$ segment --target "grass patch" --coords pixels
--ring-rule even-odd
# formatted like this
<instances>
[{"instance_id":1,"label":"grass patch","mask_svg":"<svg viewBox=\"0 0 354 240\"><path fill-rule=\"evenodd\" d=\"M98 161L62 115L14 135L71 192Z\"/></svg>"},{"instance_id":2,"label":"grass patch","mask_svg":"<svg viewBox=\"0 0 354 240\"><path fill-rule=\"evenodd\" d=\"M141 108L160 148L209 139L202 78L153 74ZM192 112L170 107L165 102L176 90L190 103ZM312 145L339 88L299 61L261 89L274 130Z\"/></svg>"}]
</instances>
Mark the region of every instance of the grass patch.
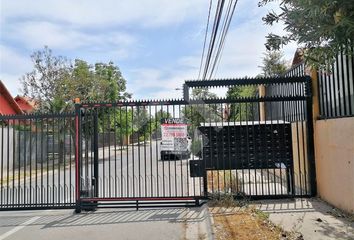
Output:
<instances>
[{"instance_id":1,"label":"grass patch","mask_svg":"<svg viewBox=\"0 0 354 240\"><path fill-rule=\"evenodd\" d=\"M215 207L210 207L210 211L213 217L214 223L214 236L216 240L232 240L234 239L241 240L296 240L304 239L297 233L287 232L278 226L275 225L269 221L269 214L254 208L245 206L237 208Z\"/></svg>"}]
</instances>

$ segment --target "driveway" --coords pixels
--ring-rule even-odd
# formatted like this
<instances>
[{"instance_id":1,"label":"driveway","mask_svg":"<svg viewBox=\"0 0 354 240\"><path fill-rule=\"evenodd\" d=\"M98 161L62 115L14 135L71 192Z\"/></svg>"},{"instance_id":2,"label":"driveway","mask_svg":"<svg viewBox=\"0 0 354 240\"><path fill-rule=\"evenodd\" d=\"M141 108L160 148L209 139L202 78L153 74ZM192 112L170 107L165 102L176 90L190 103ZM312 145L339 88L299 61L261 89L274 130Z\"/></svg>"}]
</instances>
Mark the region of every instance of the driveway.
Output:
<instances>
[{"instance_id":1,"label":"driveway","mask_svg":"<svg viewBox=\"0 0 354 240\"><path fill-rule=\"evenodd\" d=\"M204 239L209 239L210 234L208 232L211 228L209 224L209 220L205 206L192 208L182 208L144 209L137 211L133 210L109 209L101 209L95 212L89 212L78 214L74 214L72 210L56 210L26 211L0 212L0 240L20 240L24 239L29 240L56 240L71 239L80 240L103 239L107 240L114 239L130 240L141 239L165 240Z\"/></svg>"}]
</instances>

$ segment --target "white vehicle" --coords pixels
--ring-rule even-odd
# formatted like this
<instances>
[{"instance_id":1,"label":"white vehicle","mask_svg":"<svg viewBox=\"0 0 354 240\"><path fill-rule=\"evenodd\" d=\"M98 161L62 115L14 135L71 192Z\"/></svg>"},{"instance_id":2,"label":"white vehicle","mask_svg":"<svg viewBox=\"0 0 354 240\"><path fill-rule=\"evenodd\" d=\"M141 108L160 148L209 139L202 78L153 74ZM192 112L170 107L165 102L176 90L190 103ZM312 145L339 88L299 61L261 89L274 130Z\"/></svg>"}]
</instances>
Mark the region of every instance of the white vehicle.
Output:
<instances>
[{"instance_id":1,"label":"white vehicle","mask_svg":"<svg viewBox=\"0 0 354 240\"><path fill-rule=\"evenodd\" d=\"M188 125L185 119L179 118L162 118L161 121L161 129L162 139L160 145L160 152L161 160L185 159L190 157L191 149L191 139L188 135L187 129Z\"/></svg>"}]
</instances>

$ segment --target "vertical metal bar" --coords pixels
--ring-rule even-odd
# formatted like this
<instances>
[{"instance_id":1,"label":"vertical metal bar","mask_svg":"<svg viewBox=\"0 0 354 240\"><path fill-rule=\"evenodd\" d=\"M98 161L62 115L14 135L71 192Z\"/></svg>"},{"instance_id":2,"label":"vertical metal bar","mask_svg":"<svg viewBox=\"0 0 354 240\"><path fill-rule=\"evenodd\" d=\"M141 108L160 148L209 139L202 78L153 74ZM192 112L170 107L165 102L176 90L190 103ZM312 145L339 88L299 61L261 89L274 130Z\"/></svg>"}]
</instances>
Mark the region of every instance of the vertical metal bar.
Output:
<instances>
[{"instance_id":1,"label":"vertical metal bar","mask_svg":"<svg viewBox=\"0 0 354 240\"><path fill-rule=\"evenodd\" d=\"M72 131L72 119L70 116L69 121L69 200L70 198L69 202L70 204L73 203L71 187L72 185L72 136L73 138Z\"/></svg>"},{"instance_id":2,"label":"vertical metal bar","mask_svg":"<svg viewBox=\"0 0 354 240\"><path fill-rule=\"evenodd\" d=\"M0 197L0 206L4 205L3 204L3 173L4 157L4 122L0 122L1 126L1 161L1 176L0 180L1 184L0 189L1 194Z\"/></svg>"},{"instance_id":3,"label":"vertical metal bar","mask_svg":"<svg viewBox=\"0 0 354 240\"><path fill-rule=\"evenodd\" d=\"M253 157L254 167L255 165L254 171L255 177L254 175L255 185L254 183L255 189L255 195L258 195L258 189L257 172L257 167L255 166L258 166L256 155L256 149L257 143L256 145L255 128L255 119L254 121L255 116L254 103L250 103L252 111L251 115L252 121L252 137Z\"/></svg>"},{"instance_id":4,"label":"vertical metal bar","mask_svg":"<svg viewBox=\"0 0 354 240\"><path fill-rule=\"evenodd\" d=\"M268 133L270 133L271 145L270 143L271 151L271 155L270 153L271 159L271 160L273 171L273 179L274 195L277 195L276 177L276 175L274 163L275 163L274 156L274 147L273 130L273 115L274 117L272 103L274 102L269 102L270 107L270 127L271 131ZM269 170L269 160L267 157L267 167ZM268 194L271 195L270 191Z\"/></svg>"},{"instance_id":5,"label":"vertical metal bar","mask_svg":"<svg viewBox=\"0 0 354 240\"><path fill-rule=\"evenodd\" d=\"M174 184L175 193L175 197L177 197L177 173L176 162L178 158L176 157L178 156L175 156L174 163L174 178L175 186ZM176 117L175 112L175 105L173 105L173 110L172 108L173 114L174 119ZM181 160L183 157L184 156L181 156ZM188 152L188 148L187 146L187 150Z\"/></svg>"},{"instance_id":6,"label":"vertical metal bar","mask_svg":"<svg viewBox=\"0 0 354 240\"><path fill-rule=\"evenodd\" d=\"M76 103L75 106L75 192L76 206L76 210L77 212L81 211L80 194L80 185L81 187L80 178L80 168L81 144L81 133L80 124L81 112L80 107L81 107L79 103Z\"/></svg>"},{"instance_id":7,"label":"vertical metal bar","mask_svg":"<svg viewBox=\"0 0 354 240\"><path fill-rule=\"evenodd\" d=\"M226 181L229 181L229 187L228 192L231 196L232 195L233 187L233 181L232 174L233 165L231 161L231 154L235 152L233 150L235 145L232 145L231 147L231 139L230 132L231 128L230 123L230 119L228 105L225 104L225 116L223 116L227 122L227 145L227 153L228 167L229 179Z\"/></svg>"},{"instance_id":8,"label":"vertical metal bar","mask_svg":"<svg viewBox=\"0 0 354 240\"><path fill-rule=\"evenodd\" d=\"M7 124L7 180L6 178L7 186L7 201L6 201L8 206L10 205L9 200L10 194L9 189L10 191L10 181L9 177L10 171L9 173L10 163L10 120ZM15 147L13 144L13 148ZM14 168L14 166L11 167ZM14 156L13 157L14 159Z\"/></svg>"},{"instance_id":9,"label":"vertical metal bar","mask_svg":"<svg viewBox=\"0 0 354 240\"><path fill-rule=\"evenodd\" d=\"M255 143L258 147L258 152L257 150L258 156L258 158L257 156L259 162L262 167L261 172L261 195L264 195L264 179L263 172L264 166L261 159L263 149L262 148L262 142L261 137L262 137L261 114L261 106L263 106L265 109L265 102L263 102L263 105L261 105L261 101L259 101L257 102L258 114L258 125L257 140L259 140ZM266 114L266 112L264 109L264 114Z\"/></svg>"},{"instance_id":10,"label":"vertical metal bar","mask_svg":"<svg viewBox=\"0 0 354 240\"><path fill-rule=\"evenodd\" d=\"M138 196L141 197L141 165L140 160L141 162L140 153L140 133L142 126L141 127L140 116L140 106L135 107L137 108L137 128L138 126L137 133L138 149L137 154L138 154L137 158L138 164ZM143 112L142 114L144 114ZM144 135L144 132L143 133Z\"/></svg>"},{"instance_id":11,"label":"vertical metal bar","mask_svg":"<svg viewBox=\"0 0 354 240\"><path fill-rule=\"evenodd\" d=\"M223 183L224 187L223 191L226 192L226 188L225 190L226 184L226 172L225 167L226 169L225 158L225 137L223 113L224 113L223 105L224 104L220 103L220 108L221 114L220 112L221 118L221 140L220 138L222 152L221 156L222 160L223 172Z\"/></svg>"},{"instance_id":12,"label":"vertical metal bar","mask_svg":"<svg viewBox=\"0 0 354 240\"><path fill-rule=\"evenodd\" d=\"M305 151L306 151L305 139L305 135L304 126L305 121L304 117L305 113L305 102L303 101L301 101L301 105L302 109L301 114L301 124L302 142L302 150L303 148L302 156L304 160L304 172L305 190L305 194L308 195L308 179L307 174L308 176L307 165L309 165L305 163L307 163L307 159ZM294 187L293 190L295 187L294 185Z\"/></svg>"},{"instance_id":13,"label":"vertical metal bar","mask_svg":"<svg viewBox=\"0 0 354 240\"><path fill-rule=\"evenodd\" d=\"M135 134L134 127L134 106L131 106L132 113L131 118L132 127L133 131L131 132L133 132L132 139L132 174L133 172L132 181L132 187L133 197L137 196L136 195L135 190L135 161L134 138L134 132Z\"/></svg>"},{"instance_id":14,"label":"vertical metal bar","mask_svg":"<svg viewBox=\"0 0 354 240\"><path fill-rule=\"evenodd\" d=\"M156 177L157 187L156 185L157 192L157 196L158 198L160 194L159 193L159 164L158 160L159 156L158 151L158 142L156 139L156 145L155 147L156 153L155 157L156 156L155 160L156 160ZM157 107L155 104L155 128L157 132L159 131L158 129L158 125L157 123L161 120L157 118L158 114L157 111ZM163 116L163 112L161 107L161 119ZM161 160L163 163L163 160L161 156ZM161 129L160 130L161 132Z\"/></svg>"},{"instance_id":15,"label":"vertical metal bar","mask_svg":"<svg viewBox=\"0 0 354 240\"><path fill-rule=\"evenodd\" d=\"M27 150L27 126L26 126L28 122L27 123L27 118L24 123L24 155L24 183L23 202L25 204L27 204L26 198L27 196L26 191L27 193L27 181L26 177L27 173L27 156L26 158Z\"/></svg>"},{"instance_id":16,"label":"vertical metal bar","mask_svg":"<svg viewBox=\"0 0 354 240\"><path fill-rule=\"evenodd\" d=\"M108 116L107 124L107 128L108 134L107 132L108 140L108 189L109 187L108 193L109 197L112 197L111 180L111 147L111 143L110 138L111 140L111 116L110 111L111 113L111 109L110 107L106 107L107 111L107 118Z\"/></svg>"},{"instance_id":17,"label":"vertical metal bar","mask_svg":"<svg viewBox=\"0 0 354 240\"><path fill-rule=\"evenodd\" d=\"M44 194L43 177L43 166L44 168L43 164L44 160L43 151L45 145L44 144L43 140L44 124L44 118L41 118L41 192L40 190L41 194L41 204L43 207L44 199Z\"/></svg>"},{"instance_id":18,"label":"vertical metal bar","mask_svg":"<svg viewBox=\"0 0 354 240\"><path fill-rule=\"evenodd\" d=\"M190 108L191 110L191 126L193 130L194 126L195 122L194 123L193 117L197 114L199 113L196 113L196 108L197 110L198 106L197 104L195 105ZM195 177L193 177L193 197L197 196L196 195L196 188L195 190L196 186ZM194 155L193 158L192 160L194 160Z\"/></svg>"},{"instance_id":19,"label":"vertical metal bar","mask_svg":"<svg viewBox=\"0 0 354 240\"><path fill-rule=\"evenodd\" d=\"M307 134L307 147L309 167L309 172L310 176L309 177L311 189L311 196L316 196L317 194L316 172L315 166L314 145L314 136L313 127L312 100L312 93L310 80L308 80L306 84L307 84L306 89L306 98L307 96L306 105L306 119L308 131Z\"/></svg>"},{"instance_id":20,"label":"vertical metal bar","mask_svg":"<svg viewBox=\"0 0 354 240\"><path fill-rule=\"evenodd\" d=\"M120 151L120 196L123 197L123 143L124 139L122 139L126 137L126 134L123 135L124 131L123 127L122 114L122 108L120 105L119 110L119 127Z\"/></svg>"},{"instance_id":21,"label":"vertical metal bar","mask_svg":"<svg viewBox=\"0 0 354 240\"><path fill-rule=\"evenodd\" d=\"M38 124L39 118L35 118L35 197L34 201L37 206L38 202L38 194L37 190L38 184Z\"/></svg>"},{"instance_id":22,"label":"vertical metal bar","mask_svg":"<svg viewBox=\"0 0 354 240\"><path fill-rule=\"evenodd\" d=\"M330 78L333 83L333 93L334 109L334 116L339 116L337 103L338 97L338 82L335 76L334 69L334 64L332 64L331 74L331 78Z\"/></svg>"},{"instance_id":23,"label":"vertical metal bar","mask_svg":"<svg viewBox=\"0 0 354 240\"><path fill-rule=\"evenodd\" d=\"M249 117L248 103L245 102L245 115L246 133L246 140L247 144L246 150L247 160L248 168L247 166L248 172L248 183L249 195L253 195L251 187L251 172L250 170L251 166L250 153L249 146L250 148L249 131L249 127L248 123Z\"/></svg>"},{"instance_id":24,"label":"vertical metal bar","mask_svg":"<svg viewBox=\"0 0 354 240\"><path fill-rule=\"evenodd\" d=\"M52 204L54 207L55 199L55 147L55 119L53 118L51 118L52 136L52 187Z\"/></svg>"},{"instance_id":25,"label":"vertical metal bar","mask_svg":"<svg viewBox=\"0 0 354 240\"><path fill-rule=\"evenodd\" d=\"M150 165L150 197L152 197L154 196L153 187L153 164L152 159L153 161L152 153L153 155L152 147L153 143L152 130L152 120L151 105L148 105L149 113L149 127L150 141L149 145ZM155 129L155 136L157 132L157 129ZM155 122L159 120L157 119L155 119ZM157 141L157 139L154 140Z\"/></svg>"},{"instance_id":26,"label":"vertical metal bar","mask_svg":"<svg viewBox=\"0 0 354 240\"><path fill-rule=\"evenodd\" d=\"M350 56L349 53L346 53L345 56L346 70L347 86L347 92L346 94L348 98L348 109L347 116L353 115L352 114L352 104L354 104L351 100L351 96L350 91L351 87L350 86L350 71L349 60ZM353 67L352 70L353 72Z\"/></svg>"},{"instance_id":27,"label":"vertical metal bar","mask_svg":"<svg viewBox=\"0 0 354 240\"><path fill-rule=\"evenodd\" d=\"M125 110L125 121L126 125L125 129L126 145L127 149L126 147L126 170L127 168L126 172L127 190L127 195L125 196L129 197L130 196L129 193L130 192L129 189L129 135L128 128L129 130L128 117L128 108L126 105Z\"/></svg>"},{"instance_id":28,"label":"vertical metal bar","mask_svg":"<svg viewBox=\"0 0 354 240\"><path fill-rule=\"evenodd\" d=\"M146 180L147 176L146 171L146 138L146 134L148 134L147 127L147 125L150 121L150 114L149 116L149 120L147 114L149 114L145 106L143 108L144 112L144 116L147 116L144 119L144 196L147 197L147 185ZM151 133L149 136L151 142Z\"/></svg>"},{"instance_id":29,"label":"vertical metal bar","mask_svg":"<svg viewBox=\"0 0 354 240\"><path fill-rule=\"evenodd\" d=\"M211 119L211 111L212 109L211 104L208 104L208 114L209 128L208 126L209 134L208 132L209 138L207 144L207 145L209 148L209 160L208 158L209 163L208 165L205 161L205 165L208 166L209 169L213 169L209 171L211 180L211 194L214 194L214 188L213 175L215 163L213 160L213 155L214 151L213 146L213 141ZM207 181L209 185L209 181L208 170L206 170ZM207 195L209 190L209 188L207 191ZM188 178L187 179L188 181Z\"/></svg>"},{"instance_id":30,"label":"vertical metal bar","mask_svg":"<svg viewBox=\"0 0 354 240\"><path fill-rule=\"evenodd\" d=\"M244 139L243 141L244 133L242 119L243 116L242 111L242 102L241 102L237 105L239 105L239 133L240 141L239 156L241 160L241 166L242 184L242 192L246 193L245 192L245 178L244 167L245 169L244 156L243 147Z\"/></svg>"},{"instance_id":31,"label":"vertical metal bar","mask_svg":"<svg viewBox=\"0 0 354 240\"><path fill-rule=\"evenodd\" d=\"M202 165L200 171L203 171L203 196L206 197L208 196L208 183L206 165L206 159L204 159L204 151L202 148L206 147L204 145L203 139L201 139L202 143L201 150L200 148L201 154L200 152L201 159L199 158L201 164L199 165ZM206 113L205 111L206 103L203 103L203 127L202 125L203 129L202 138L204 138L207 136L203 136L206 134L206 130L205 126L207 119ZM188 178L188 174L187 172L187 176ZM183 180L183 176L182 174L182 178ZM183 193L183 189L182 187L182 191ZM183 182L182 185L183 187ZM188 166L188 163L187 164Z\"/></svg>"},{"instance_id":32,"label":"vertical metal bar","mask_svg":"<svg viewBox=\"0 0 354 240\"><path fill-rule=\"evenodd\" d=\"M60 201L60 179L60 167L62 159L60 159L61 157L62 152L61 145L61 141L60 136L61 128L60 123L61 125L61 118L58 117L57 120L57 128L58 134L57 132L58 140L58 171L57 169L58 173L57 181L58 179L57 194L57 203L61 202ZM55 119L54 117L53 119Z\"/></svg>"},{"instance_id":33,"label":"vertical metal bar","mask_svg":"<svg viewBox=\"0 0 354 240\"><path fill-rule=\"evenodd\" d=\"M148 113L145 106L143 108L145 118L144 116L143 131L144 152L144 188L144 196L147 197L147 160L146 141L146 135L149 134L149 129L147 129L147 124L149 123L149 119L147 115ZM151 141L151 133L149 136L149 137Z\"/></svg>"},{"instance_id":34,"label":"vertical metal bar","mask_svg":"<svg viewBox=\"0 0 354 240\"><path fill-rule=\"evenodd\" d=\"M103 108L100 108L101 112L102 116L101 114L102 120L101 118L102 124L102 161L102 178L101 176L102 184L102 196L103 198L106 197L106 162L105 164L106 160L105 151L106 146L105 135L105 110L107 109Z\"/></svg>"},{"instance_id":35,"label":"vertical metal bar","mask_svg":"<svg viewBox=\"0 0 354 240\"><path fill-rule=\"evenodd\" d=\"M93 115L93 150L94 160L93 158L94 164L94 177L94 197L98 197L99 195L99 158L98 139L98 110L96 109L92 109Z\"/></svg>"},{"instance_id":36,"label":"vertical metal bar","mask_svg":"<svg viewBox=\"0 0 354 240\"><path fill-rule=\"evenodd\" d=\"M340 53L341 63L341 75L342 85L343 97L344 109L343 114L346 115L347 115L347 102L345 90L345 76L344 59L343 51L342 49Z\"/></svg>"},{"instance_id":37,"label":"vertical metal bar","mask_svg":"<svg viewBox=\"0 0 354 240\"><path fill-rule=\"evenodd\" d=\"M19 119L18 122L18 142L17 146L18 150L18 172L17 185L18 194L17 199L17 203L20 204L21 200L21 188L20 184L21 176L21 133L20 128L21 130L21 123Z\"/></svg>"},{"instance_id":38,"label":"vertical metal bar","mask_svg":"<svg viewBox=\"0 0 354 240\"><path fill-rule=\"evenodd\" d=\"M115 192L114 196L117 197L118 197L118 192L117 177L118 179L117 172L117 113L118 113L116 108L118 107L114 106L113 111L114 116L113 117L113 126L112 126L114 129L114 186Z\"/></svg>"},{"instance_id":39,"label":"vertical metal bar","mask_svg":"<svg viewBox=\"0 0 354 240\"><path fill-rule=\"evenodd\" d=\"M67 119L64 115L63 120L63 130L62 128L63 137L62 135L63 141L63 178L64 180L62 186L61 184L63 191L63 201L59 202L64 205L66 204L67 193L66 192L67 185L66 184L66 151L67 151L66 147L65 136L67 127L66 124Z\"/></svg>"},{"instance_id":40,"label":"vertical metal bar","mask_svg":"<svg viewBox=\"0 0 354 240\"><path fill-rule=\"evenodd\" d=\"M62 125L63 129L62 128L63 148L63 154L62 152L63 160L63 185L62 183L63 189L63 201L60 202L65 205L66 203L67 194L66 191L67 187L66 182L66 140L65 142L66 136L66 117L63 117L63 121Z\"/></svg>"}]
</instances>

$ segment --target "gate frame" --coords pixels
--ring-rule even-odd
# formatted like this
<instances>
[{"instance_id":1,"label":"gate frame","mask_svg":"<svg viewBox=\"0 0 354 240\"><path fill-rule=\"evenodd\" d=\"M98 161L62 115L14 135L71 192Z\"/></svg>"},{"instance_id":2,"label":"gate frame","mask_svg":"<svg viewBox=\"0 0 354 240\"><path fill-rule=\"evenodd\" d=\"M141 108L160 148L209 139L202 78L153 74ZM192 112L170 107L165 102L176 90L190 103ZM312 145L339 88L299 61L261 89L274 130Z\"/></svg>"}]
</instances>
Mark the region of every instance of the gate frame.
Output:
<instances>
[{"instance_id":1,"label":"gate frame","mask_svg":"<svg viewBox=\"0 0 354 240\"><path fill-rule=\"evenodd\" d=\"M293 101L306 100L306 109L304 113L308 132L306 138L307 144L306 149L309 169L308 174L310 185L310 190L311 194L306 196L312 197L317 195L316 176L315 166L313 126L311 76L302 76L300 77L287 77L230 79L210 80L206 81L194 80L185 81L183 85L183 99L167 100L139 100L119 102L87 102L81 103L79 99L75 100L76 125L77 127L76 131L77 135L76 140L76 186L76 203L75 212L79 213L82 209L91 210L97 207L97 201L116 201L124 207L132 207L123 201L133 201L137 209L139 208L139 201L149 201L166 200L173 204L180 200L191 201L195 201L195 205L199 205L201 200L208 199L207 194L203 197L151 197L101 198L88 198L82 199L80 187L81 186L80 167L82 155L82 151L80 142L82 137L81 132L81 109L87 107L94 107L131 106L164 105L179 105L200 104L202 100L204 104L231 103L264 102L289 101ZM272 97L262 96L237 99L227 99L223 98L195 100L190 98L189 93L190 89L197 88L226 87L235 86L258 85L256 86L275 84L290 84L293 83L304 83L304 96L290 96L286 97L282 96ZM250 197L253 199L271 199L295 197L295 194L291 195L274 195L255 197ZM98 161L97 151L98 149L96 136L94 139L95 144L94 149L94 160ZM207 183L206 174L204 174L203 179L204 184ZM207 189L206 184L203 189ZM89 203L86 207L83 205Z\"/></svg>"}]
</instances>

